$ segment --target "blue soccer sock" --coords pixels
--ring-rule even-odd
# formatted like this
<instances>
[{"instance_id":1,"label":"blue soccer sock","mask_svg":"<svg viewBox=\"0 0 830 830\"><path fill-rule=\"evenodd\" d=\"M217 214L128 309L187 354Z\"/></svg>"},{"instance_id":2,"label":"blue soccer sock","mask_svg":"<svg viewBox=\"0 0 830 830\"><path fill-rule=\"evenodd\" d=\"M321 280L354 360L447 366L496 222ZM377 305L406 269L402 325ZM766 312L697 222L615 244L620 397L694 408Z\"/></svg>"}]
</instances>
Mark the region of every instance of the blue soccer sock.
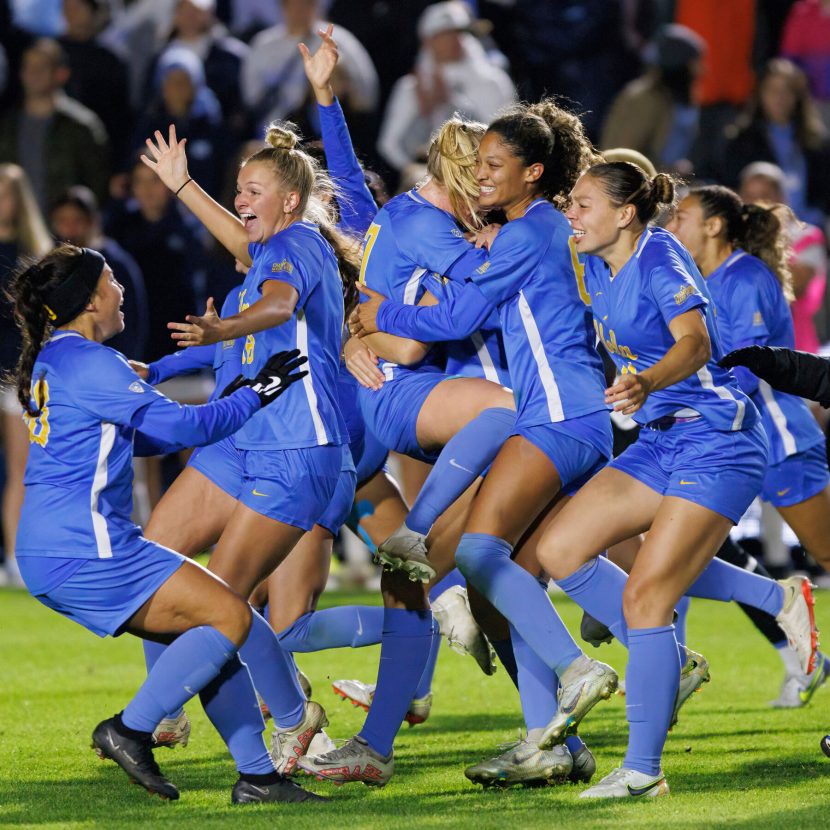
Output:
<instances>
[{"instance_id":1,"label":"blue soccer sock","mask_svg":"<svg viewBox=\"0 0 830 830\"><path fill-rule=\"evenodd\" d=\"M414 694L414 699L421 699L427 696L431 692L433 679L437 663L442 638L436 623L433 627L432 640L430 648L429 656Z\"/></svg>"},{"instance_id":2,"label":"blue soccer sock","mask_svg":"<svg viewBox=\"0 0 830 830\"><path fill-rule=\"evenodd\" d=\"M168 646L164 644L148 640L142 640L144 652L146 669L148 675L161 655L162 655ZM177 711L164 714L164 718L175 719L184 711L181 707Z\"/></svg>"},{"instance_id":3,"label":"blue soccer sock","mask_svg":"<svg viewBox=\"0 0 830 830\"><path fill-rule=\"evenodd\" d=\"M686 657L686 653L685 649L687 641L687 616L691 601L689 597L685 596L680 599L675 608L677 614L677 618L674 623L675 627L675 637L678 643L681 665L685 663Z\"/></svg>"},{"instance_id":4,"label":"blue soccer sock","mask_svg":"<svg viewBox=\"0 0 830 830\"><path fill-rule=\"evenodd\" d=\"M519 689L518 676L518 668L512 645L510 638L503 640L492 640L490 641L501 663L514 685Z\"/></svg>"},{"instance_id":5,"label":"blue soccer sock","mask_svg":"<svg viewBox=\"0 0 830 830\"><path fill-rule=\"evenodd\" d=\"M200 699L206 714L223 739L240 773L264 775L275 772L275 767L262 736L265 725L248 668L237 655L227 662L218 675L200 691Z\"/></svg>"},{"instance_id":6,"label":"blue soccer sock","mask_svg":"<svg viewBox=\"0 0 830 830\"><path fill-rule=\"evenodd\" d=\"M552 719L558 708L557 695L558 677L525 642L511 623L510 630L512 647L518 669L518 685L523 715L527 731L544 728Z\"/></svg>"},{"instance_id":7,"label":"blue soccer sock","mask_svg":"<svg viewBox=\"0 0 830 830\"><path fill-rule=\"evenodd\" d=\"M217 675L222 668L237 652L237 647L217 629L209 626L199 626L184 632L159 656L147 678L121 715L123 722L128 728L144 732L152 732L168 712L178 712L183 705Z\"/></svg>"},{"instance_id":8,"label":"blue soccer sock","mask_svg":"<svg viewBox=\"0 0 830 830\"><path fill-rule=\"evenodd\" d=\"M240 656L249 668L255 687L267 705L276 726L283 728L296 726L303 716L306 699L300 687L293 658L281 647L276 635L263 617L254 612L251 628L248 638L239 651Z\"/></svg>"},{"instance_id":9,"label":"blue soccer sock","mask_svg":"<svg viewBox=\"0 0 830 830\"><path fill-rule=\"evenodd\" d=\"M379 755L388 756L392 751L394 741L410 705L428 660L432 644L433 620L431 611L414 611L386 608L385 613L383 634L377 682L373 701L363 727L359 734Z\"/></svg>"},{"instance_id":10,"label":"blue soccer sock","mask_svg":"<svg viewBox=\"0 0 830 830\"><path fill-rule=\"evenodd\" d=\"M556 582L578 605L609 628L615 636L623 645L627 645L627 628L622 609L622 595L628 577L624 571L604 556L598 556L581 567L569 576Z\"/></svg>"},{"instance_id":11,"label":"blue soccer sock","mask_svg":"<svg viewBox=\"0 0 830 830\"><path fill-rule=\"evenodd\" d=\"M466 587L466 581L458 569L456 567L438 582L433 585L429 592L429 601L432 602L447 590L452 587L457 586Z\"/></svg>"},{"instance_id":12,"label":"blue soccer sock","mask_svg":"<svg viewBox=\"0 0 830 830\"><path fill-rule=\"evenodd\" d=\"M539 583L531 574L511 560L512 547L504 540L489 534L464 533L456 553L456 564L468 581L496 607L544 662L560 676L571 663L583 653L562 622L546 593L539 590Z\"/></svg>"},{"instance_id":13,"label":"blue soccer sock","mask_svg":"<svg viewBox=\"0 0 830 830\"><path fill-rule=\"evenodd\" d=\"M687 596L704 598L727 602L732 600L761 610L774 617L778 615L783 607L784 593L782 588L775 580L750 572L719 559L715 557L687 591Z\"/></svg>"},{"instance_id":14,"label":"blue soccer sock","mask_svg":"<svg viewBox=\"0 0 830 830\"><path fill-rule=\"evenodd\" d=\"M655 777L661 771L661 755L667 735L679 685L680 667L674 625L653 628L629 629L629 657L626 675L626 709L629 726L629 743L623 766Z\"/></svg>"},{"instance_id":15,"label":"blue soccer sock","mask_svg":"<svg viewBox=\"0 0 830 830\"><path fill-rule=\"evenodd\" d=\"M514 430L516 415L515 411L504 408L491 408L485 410L461 429L447 442L420 491L406 520L406 526L413 531L426 535L438 517L466 490L494 459L501 447Z\"/></svg>"},{"instance_id":16,"label":"blue soccer sock","mask_svg":"<svg viewBox=\"0 0 830 830\"><path fill-rule=\"evenodd\" d=\"M350 647L355 648L378 644L381 640L383 625L383 607L353 605L336 607L306 613L276 636L285 651L302 653L319 651L334 648Z\"/></svg>"}]
</instances>

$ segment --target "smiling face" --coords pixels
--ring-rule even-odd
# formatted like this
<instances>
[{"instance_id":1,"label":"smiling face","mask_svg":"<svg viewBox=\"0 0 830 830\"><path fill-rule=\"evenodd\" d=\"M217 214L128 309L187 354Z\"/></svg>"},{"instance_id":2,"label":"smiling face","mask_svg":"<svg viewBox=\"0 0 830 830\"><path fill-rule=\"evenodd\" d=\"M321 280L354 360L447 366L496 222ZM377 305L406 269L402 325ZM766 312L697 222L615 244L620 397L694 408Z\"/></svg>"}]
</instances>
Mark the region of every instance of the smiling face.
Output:
<instances>
[{"instance_id":1,"label":"smiling face","mask_svg":"<svg viewBox=\"0 0 830 830\"><path fill-rule=\"evenodd\" d=\"M625 206L615 206L598 180L586 174L582 174L570 194L570 204L565 214L571 224L575 247L578 252L601 256L616 244L623 229L632 223L628 215L632 210L625 211Z\"/></svg>"},{"instance_id":2,"label":"smiling face","mask_svg":"<svg viewBox=\"0 0 830 830\"><path fill-rule=\"evenodd\" d=\"M237 191L234 203L235 209L241 218L250 242L263 243L285 226L287 218L299 205L299 193L287 191L267 165L256 162L248 162L240 169L237 180Z\"/></svg>"},{"instance_id":3,"label":"smiling face","mask_svg":"<svg viewBox=\"0 0 830 830\"><path fill-rule=\"evenodd\" d=\"M536 184L544 169L542 164L534 164L528 167L522 162L496 132L486 132L479 148L477 159L476 175L480 190L479 205L484 210L499 208L510 214L510 208L532 199L538 189Z\"/></svg>"},{"instance_id":4,"label":"smiling face","mask_svg":"<svg viewBox=\"0 0 830 830\"><path fill-rule=\"evenodd\" d=\"M667 226L667 230L675 234L679 240L690 253L696 261L700 263L707 237L706 230L706 221L700 199L693 195L688 195L680 202L672 219Z\"/></svg>"},{"instance_id":5,"label":"smiling face","mask_svg":"<svg viewBox=\"0 0 830 830\"><path fill-rule=\"evenodd\" d=\"M105 264L94 294L90 302L94 309L96 327L101 334L101 342L108 340L123 331L125 326L124 315L120 308L123 304L124 290L115 278L111 268Z\"/></svg>"}]
</instances>

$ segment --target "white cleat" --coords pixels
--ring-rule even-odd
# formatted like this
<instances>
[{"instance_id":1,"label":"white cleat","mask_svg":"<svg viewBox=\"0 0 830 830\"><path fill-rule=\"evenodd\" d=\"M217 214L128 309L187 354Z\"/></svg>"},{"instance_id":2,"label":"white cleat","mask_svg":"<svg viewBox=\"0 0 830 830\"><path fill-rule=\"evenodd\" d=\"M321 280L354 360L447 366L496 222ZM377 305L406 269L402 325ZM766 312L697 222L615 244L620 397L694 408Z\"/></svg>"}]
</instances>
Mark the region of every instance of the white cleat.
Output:
<instances>
[{"instance_id":1,"label":"white cleat","mask_svg":"<svg viewBox=\"0 0 830 830\"><path fill-rule=\"evenodd\" d=\"M787 674L782 685L779 697L770 704L773 708L788 708L792 709L804 707L808 704L815 693L826 681L830 668L830 659L819 653L817 666L810 675L792 674Z\"/></svg>"},{"instance_id":2,"label":"white cleat","mask_svg":"<svg viewBox=\"0 0 830 830\"><path fill-rule=\"evenodd\" d=\"M545 728L539 741L540 748L547 749L555 744L562 743L567 735L574 731L586 714L601 700L610 698L617 688L618 682L617 673L608 665L581 655L562 673L558 695L558 709L552 720Z\"/></svg>"},{"instance_id":3,"label":"white cleat","mask_svg":"<svg viewBox=\"0 0 830 830\"><path fill-rule=\"evenodd\" d=\"M411 530L404 524L377 548L376 558L387 570L396 571L403 571L411 581L427 583L436 577L436 571L427 558L426 537L421 534Z\"/></svg>"},{"instance_id":4,"label":"white cleat","mask_svg":"<svg viewBox=\"0 0 830 830\"><path fill-rule=\"evenodd\" d=\"M364 683L358 680L337 680L332 682L332 690L339 697L368 712L373 701L376 685ZM410 726L421 724L427 720L431 711L432 699L431 691L425 697L412 700L404 719Z\"/></svg>"},{"instance_id":5,"label":"white cleat","mask_svg":"<svg viewBox=\"0 0 830 830\"><path fill-rule=\"evenodd\" d=\"M274 762L277 772L283 775L290 775L296 765L299 758L306 754L315 735L328 725L326 714L322 707L314 701L307 701L304 708L304 715L296 726L289 728L283 728L275 727L272 737L270 753Z\"/></svg>"},{"instance_id":6,"label":"white cleat","mask_svg":"<svg viewBox=\"0 0 830 830\"><path fill-rule=\"evenodd\" d=\"M703 684L710 681L709 664L705 657L692 651L686 647L686 661L681 671L680 682L670 725L670 729L677 723L679 711L692 694L700 690Z\"/></svg>"},{"instance_id":7,"label":"white cleat","mask_svg":"<svg viewBox=\"0 0 830 830\"><path fill-rule=\"evenodd\" d=\"M309 745L308 750L306 754L314 756L324 754L333 750L336 748L336 744L326 732L323 728L314 737ZM295 772L297 771L295 767Z\"/></svg>"},{"instance_id":8,"label":"white cleat","mask_svg":"<svg viewBox=\"0 0 830 830\"><path fill-rule=\"evenodd\" d=\"M307 699L312 698L312 687L309 679L302 670L297 670L297 678L300 686Z\"/></svg>"},{"instance_id":9,"label":"white cleat","mask_svg":"<svg viewBox=\"0 0 830 830\"><path fill-rule=\"evenodd\" d=\"M441 633L446 638L450 648L460 654L472 656L483 672L489 676L494 674L496 670L495 653L485 635L473 617L470 607L466 589L459 585L454 585L443 592L431 604L433 614Z\"/></svg>"},{"instance_id":10,"label":"white cleat","mask_svg":"<svg viewBox=\"0 0 830 830\"><path fill-rule=\"evenodd\" d=\"M580 798L652 798L669 794L669 787L662 772L657 776L652 776L633 770L622 767L614 770L599 782L580 794Z\"/></svg>"},{"instance_id":11,"label":"white cleat","mask_svg":"<svg viewBox=\"0 0 830 830\"><path fill-rule=\"evenodd\" d=\"M152 740L155 747L173 748L177 746L186 747L188 743L191 730L191 726L187 713L183 710L176 718L166 718L161 721L153 732Z\"/></svg>"},{"instance_id":12,"label":"white cleat","mask_svg":"<svg viewBox=\"0 0 830 830\"><path fill-rule=\"evenodd\" d=\"M809 579L805 577L794 576L777 581L784 591L784 603L781 611L775 619L786 635L790 645L799 655L803 672L808 675L815 669L818 644L818 631L816 627L814 612L814 600Z\"/></svg>"},{"instance_id":13,"label":"white cleat","mask_svg":"<svg viewBox=\"0 0 830 830\"><path fill-rule=\"evenodd\" d=\"M314 776L321 780L327 780L339 785L352 782L361 782L368 786L384 787L394 773L394 763L393 752L385 757L376 752L360 736L355 736L340 747L320 756L307 755L300 760L298 765L302 771Z\"/></svg>"},{"instance_id":14,"label":"white cleat","mask_svg":"<svg viewBox=\"0 0 830 830\"><path fill-rule=\"evenodd\" d=\"M506 787L515 785L540 786L561 783L568 779L573 767L573 761L570 751L563 745L554 746L551 750L541 750L536 742L526 738L503 747L507 750L495 757L471 766L466 769L464 774L471 782L480 784L486 788L491 786Z\"/></svg>"}]
</instances>

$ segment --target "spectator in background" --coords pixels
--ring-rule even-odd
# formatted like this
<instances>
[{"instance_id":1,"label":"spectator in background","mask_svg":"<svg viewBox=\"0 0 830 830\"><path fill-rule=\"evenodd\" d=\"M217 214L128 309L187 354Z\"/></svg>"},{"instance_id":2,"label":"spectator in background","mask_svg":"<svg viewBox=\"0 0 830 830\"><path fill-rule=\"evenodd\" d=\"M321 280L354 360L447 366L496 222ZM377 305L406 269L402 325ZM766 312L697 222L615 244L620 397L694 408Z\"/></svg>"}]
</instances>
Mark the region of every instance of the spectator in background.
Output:
<instances>
[{"instance_id":1,"label":"spectator in background","mask_svg":"<svg viewBox=\"0 0 830 830\"><path fill-rule=\"evenodd\" d=\"M204 276L204 248L201 239L186 222L175 197L150 169L137 159L131 172L132 198L117 206L105 225L105 233L114 239L134 258L143 276L149 299L148 334L145 360L151 362L174 350L174 343L167 328L167 322L185 319L185 315L203 311L203 305L197 306L197 296L202 300Z\"/></svg>"},{"instance_id":2,"label":"spectator in background","mask_svg":"<svg viewBox=\"0 0 830 830\"><path fill-rule=\"evenodd\" d=\"M251 49L242 71L242 94L246 104L260 124L275 120L289 119L297 123L305 134L318 134L316 108L304 73L302 58L296 45L302 40L313 53L320 46L321 40L317 32L329 24L319 18L319 0L280 0L284 23L260 32L251 42ZM379 101L379 81L371 59L363 46L351 33L336 25L333 33L339 48L340 58L334 82L336 92L352 127L353 116L375 114Z\"/></svg>"},{"instance_id":3,"label":"spectator in background","mask_svg":"<svg viewBox=\"0 0 830 830\"><path fill-rule=\"evenodd\" d=\"M790 11L785 24L780 50L782 56L790 59L802 69L807 77L812 95L822 112L825 124L830 128L830 0L798 0Z\"/></svg>"},{"instance_id":4,"label":"spectator in background","mask_svg":"<svg viewBox=\"0 0 830 830\"><path fill-rule=\"evenodd\" d=\"M820 343L813 317L822 309L826 288L827 266L826 240L821 228L795 220L791 216L785 220L792 251L789 264L792 274L795 299L790 306L794 324L796 349L813 353L818 353ZM744 169L740 175L740 196L743 201L767 204L787 204L786 177L781 168L768 162L755 162Z\"/></svg>"},{"instance_id":5,"label":"spectator in background","mask_svg":"<svg viewBox=\"0 0 830 830\"><path fill-rule=\"evenodd\" d=\"M66 24L65 32L58 40L66 54L70 71L65 90L68 95L96 113L103 123L109 138L115 164L125 159L131 118L127 65L125 58L110 47L102 43L99 36L109 17L109 0L63 0L63 13Z\"/></svg>"},{"instance_id":6,"label":"spectator in background","mask_svg":"<svg viewBox=\"0 0 830 830\"><path fill-rule=\"evenodd\" d=\"M110 150L105 129L99 118L89 109L65 95L63 88L69 77L69 69L60 46L55 40L42 39L37 41L24 52L20 76L24 94L22 105L0 117L0 160L18 162L27 173L37 201L42 210L70 186L81 184L88 186L102 199L106 193L110 169Z\"/></svg>"},{"instance_id":7,"label":"spectator in background","mask_svg":"<svg viewBox=\"0 0 830 830\"><path fill-rule=\"evenodd\" d=\"M0 318L0 371L4 375L14 369L18 360L21 344L19 332L12 319L12 309L5 296L7 279L20 259L29 257L40 258L52 248L52 242L23 169L15 164L2 163L0 167ZM23 585L14 560L15 537L23 495L23 479L28 451L28 434L14 388L2 386L0 390L2 405L2 441L5 464L5 483L2 500L3 545L5 557L3 565L0 569L0 585Z\"/></svg>"},{"instance_id":8,"label":"spectator in background","mask_svg":"<svg viewBox=\"0 0 830 830\"><path fill-rule=\"evenodd\" d=\"M63 32L63 19L61 15L61 0L12 0L11 5L15 25L37 37L55 37Z\"/></svg>"},{"instance_id":9,"label":"spectator in background","mask_svg":"<svg viewBox=\"0 0 830 830\"><path fill-rule=\"evenodd\" d=\"M766 161L777 164L785 173L787 202L800 219L819 225L823 224L825 215L830 211L830 148L825 127L811 98L804 73L789 60L779 58L769 61L765 66L746 112L730 131L730 138L725 149L725 166L723 179L728 186L737 187L741 170L754 161Z\"/></svg>"},{"instance_id":10,"label":"spectator in background","mask_svg":"<svg viewBox=\"0 0 830 830\"><path fill-rule=\"evenodd\" d=\"M166 134L170 123L176 124L177 133L188 140L189 171L213 197L219 198L224 181L225 169L235 148L223 123L221 108L216 97L205 83L204 69L201 60L193 51L180 47L171 47L162 54L155 69L155 95L147 110L139 119L133 131L131 146L133 151L144 149L144 140L158 130Z\"/></svg>"},{"instance_id":11,"label":"spectator in background","mask_svg":"<svg viewBox=\"0 0 830 830\"><path fill-rule=\"evenodd\" d=\"M123 310L126 324L124 331L107 341L107 345L136 360L143 360L146 346L148 304L144 280L137 263L117 242L103 235L98 204L93 193L87 187L77 186L70 189L57 200L51 209L50 222L56 239L98 251L105 257L116 279L124 288Z\"/></svg>"},{"instance_id":12,"label":"spectator in background","mask_svg":"<svg viewBox=\"0 0 830 830\"><path fill-rule=\"evenodd\" d=\"M652 67L645 74L631 82L622 90L614 101L604 123L600 143L601 148L624 147L636 150L652 160L661 169L674 171L687 176L691 171L691 151L698 134L699 108L695 95L695 85L701 73L705 44L699 36L685 26L672 24L663 26L646 52Z\"/></svg>"},{"instance_id":13,"label":"spectator in background","mask_svg":"<svg viewBox=\"0 0 830 830\"><path fill-rule=\"evenodd\" d=\"M419 21L418 30L421 46L413 71L399 80L394 86L385 112L377 149L390 166L401 172L411 163L423 158L432 133L456 111L463 118L489 122L496 112L515 101L516 93L512 81L504 71L490 62L481 44L469 31L472 19L467 7L457 0L427 6Z\"/></svg>"}]
</instances>

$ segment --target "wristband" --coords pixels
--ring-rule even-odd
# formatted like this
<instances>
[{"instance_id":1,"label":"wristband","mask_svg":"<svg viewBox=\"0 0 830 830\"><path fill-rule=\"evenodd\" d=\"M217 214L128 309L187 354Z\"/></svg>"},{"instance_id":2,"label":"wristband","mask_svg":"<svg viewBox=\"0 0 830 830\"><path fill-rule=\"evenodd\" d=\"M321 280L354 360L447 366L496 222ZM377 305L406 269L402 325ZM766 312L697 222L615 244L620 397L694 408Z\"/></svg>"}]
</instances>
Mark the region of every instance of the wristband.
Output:
<instances>
[{"instance_id":1,"label":"wristband","mask_svg":"<svg viewBox=\"0 0 830 830\"><path fill-rule=\"evenodd\" d=\"M192 177L189 177L184 184L183 184L176 190L174 195L177 197L183 188L188 184L193 181Z\"/></svg>"}]
</instances>

